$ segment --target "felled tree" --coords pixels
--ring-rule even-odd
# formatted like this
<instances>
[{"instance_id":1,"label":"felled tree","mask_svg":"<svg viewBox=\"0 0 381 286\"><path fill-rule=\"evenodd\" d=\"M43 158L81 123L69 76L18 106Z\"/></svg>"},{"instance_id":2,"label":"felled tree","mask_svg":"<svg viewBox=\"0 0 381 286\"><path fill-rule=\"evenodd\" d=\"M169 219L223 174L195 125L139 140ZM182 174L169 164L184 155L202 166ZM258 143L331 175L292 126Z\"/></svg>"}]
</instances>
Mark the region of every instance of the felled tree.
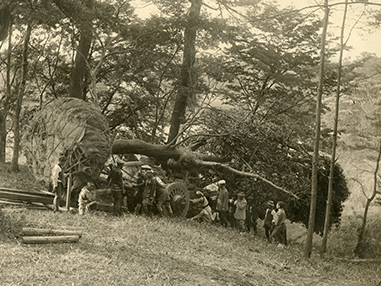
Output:
<instances>
[{"instance_id":1,"label":"felled tree","mask_svg":"<svg viewBox=\"0 0 381 286\"><path fill-rule=\"evenodd\" d=\"M40 112L36 113L34 117L26 128L23 148L28 161L37 179L47 183L50 181L51 169L57 163L60 156L64 156L67 160L64 169L68 172L96 180L104 167L104 165L110 154L111 146L112 142L107 119L101 113L95 105L76 98L62 98L51 102L44 107Z\"/></svg>"}]
</instances>

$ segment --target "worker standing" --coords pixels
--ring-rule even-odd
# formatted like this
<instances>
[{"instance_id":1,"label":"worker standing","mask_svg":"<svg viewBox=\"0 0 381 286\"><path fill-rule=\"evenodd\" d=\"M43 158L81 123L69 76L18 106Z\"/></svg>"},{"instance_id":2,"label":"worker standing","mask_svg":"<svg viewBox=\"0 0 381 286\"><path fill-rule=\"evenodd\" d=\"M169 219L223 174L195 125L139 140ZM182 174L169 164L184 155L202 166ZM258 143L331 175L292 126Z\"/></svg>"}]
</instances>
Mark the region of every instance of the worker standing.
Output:
<instances>
[{"instance_id":1,"label":"worker standing","mask_svg":"<svg viewBox=\"0 0 381 286\"><path fill-rule=\"evenodd\" d=\"M122 203L124 188L122 169L124 164L122 161L117 161L117 163L116 167L112 168L112 169L107 179L107 181L109 188L111 188L113 200L113 211L114 215L118 216L122 215L121 205Z\"/></svg>"},{"instance_id":2,"label":"worker standing","mask_svg":"<svg viewBox=\"0 0 381 286\"><path fill-rule=\"evenodd\" d=\"M65 176L63 170L63 166L65 162L65 158L62 156L60 157L59 158L58 162L52 169L52 175L51 175L53 191L54 195L53 204L53 211L56 212L60 212L59 207L61 202L61 198L65 195L64 184Z\"/></svg>"}]
</instances>

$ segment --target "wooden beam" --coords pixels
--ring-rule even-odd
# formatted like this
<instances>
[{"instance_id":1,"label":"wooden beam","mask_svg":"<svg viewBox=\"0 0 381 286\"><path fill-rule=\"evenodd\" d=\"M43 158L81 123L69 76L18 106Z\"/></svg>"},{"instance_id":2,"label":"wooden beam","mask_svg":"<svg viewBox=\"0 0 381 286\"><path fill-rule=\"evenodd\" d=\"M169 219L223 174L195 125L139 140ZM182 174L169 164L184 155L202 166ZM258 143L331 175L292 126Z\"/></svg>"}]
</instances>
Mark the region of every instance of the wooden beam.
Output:
<instances>
[{"instance_id":1,"label":"wooden beam","mask_svg":"<svg viewBox=\"0 0 381 286\"><path fill-rule=\"evenodd\" d=\"M77 235L69 235L65 236L26 236L22 238L22 242L26 244L40 244L59 243L69 243L78 242L79 240L79 236Z\"/></svg>"},{"instance_id":2,"label":"wooden beam","mask_svg":"<svg viewBox=\"0 0 381 286\"><path fill-rule=\"evenodd\" d=\"M0 187L0 191L7 191L15 193L27 194L31 194L36 195L50 197L54 197L54 194L50 192L42 190L38 191L32 190L26 190L16 189L12 188Z\"/></svg>"},{"instance_id":3,"label":"wooden beam","mask_svg":"<svg viewBox=\"0 0 381 286\"><path fill-rule=\"evenodd\" d=\"M2 190L0 188L0 199L7 199L19 201L28 202L39 202L45 204L52 204L54 196L46 196L45 194L41 194L22 192L18 192Z\"/></svg>"},{"instance_id":4,"label":"wooden beam","mask_svg":"<svg viewBox=\"0 0 381 286\"><path fill-rule=\"evenodd\" d=\"M29 228L22 228L22 235L25 236L46 236L50 235L67 236L73 236L78 235L76 236L82 237L82 231L71 230L57 229L47 229Z\"/></svg>"}]
</instances>

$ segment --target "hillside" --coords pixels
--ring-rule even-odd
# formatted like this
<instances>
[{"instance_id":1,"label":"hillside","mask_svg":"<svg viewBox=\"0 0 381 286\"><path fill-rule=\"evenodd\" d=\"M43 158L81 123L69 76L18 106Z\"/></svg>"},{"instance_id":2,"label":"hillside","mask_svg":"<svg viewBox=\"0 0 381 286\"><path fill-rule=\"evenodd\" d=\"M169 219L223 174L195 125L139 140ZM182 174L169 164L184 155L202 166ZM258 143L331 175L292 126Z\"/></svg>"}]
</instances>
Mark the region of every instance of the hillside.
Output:
<instances>
[{"instance_id":1,"label":"hillside","mask_svg":"<svg viewBox=\"0 0 381 286\"><path fill-rule=\"evenodd\" d=\"M45 187L36 181L32 173L28 168L28 167L24 165L20 165L20 172L16 173L10 171L11 163L0 163L0 187L12 188L16 189L27 190L33 190L37 191L41 190L45 190Z\"/></svg>"},{"instance_id":2,"label":"hillside","mask_svg":"<svg viewBox=\"0 0 381 286\"><path fill-rule=\"evenodd\" d=\"M281 249L274 245L268 245L263 238L250 235L240 235L234 230L212 225L206 225L178 219L165 219L138 217L130 214L118 219L100 212L81 217L68 213L60 213L7 207L2 210L6 221L12 217L12 227L13 239L5 239L0 248L2 285L183 285L338 285L375 285L379 278L376 274L378 265L367 263L353 263L329 258L323 259L315 255L310 259L303 258L301 246L296 244ZM85 232L79 242L74 244L24 245L19 243L20 239L19 235L21 227L81 229ZM9 222L4 229L9 231Z\"/></svg>"},{"instance_id":3,"label":"hillside","mask_svg":"<svg viewBox=\"0 0 381 286\"><path fill-rule=\"evenodd\" d=\"M288 224L290 245L284 249L266 243L260 221L258 236L245 234L241 235L232 229L228 229L215 225L205 225L182 219L149 218L127 214L120 219L98 211L83 217L69 213L60 213L3 206L0 213L1 239L0 255L2 284L7 285L190 285L352 285L375 285L380 281L378 264L373 262L352 262L328 256L321 258L315 249L311 259L304 259L303 254L303 245L297 238L300 234L296 230L300 228L292 224ZM20 244L21 227L80 229L85 233L79 242L74 244L29 245ZM1 185L16 188L39 188L25 168L18 174L6 173L6 166L2 166L0 174Z\"/></svg>"}]
</instances>

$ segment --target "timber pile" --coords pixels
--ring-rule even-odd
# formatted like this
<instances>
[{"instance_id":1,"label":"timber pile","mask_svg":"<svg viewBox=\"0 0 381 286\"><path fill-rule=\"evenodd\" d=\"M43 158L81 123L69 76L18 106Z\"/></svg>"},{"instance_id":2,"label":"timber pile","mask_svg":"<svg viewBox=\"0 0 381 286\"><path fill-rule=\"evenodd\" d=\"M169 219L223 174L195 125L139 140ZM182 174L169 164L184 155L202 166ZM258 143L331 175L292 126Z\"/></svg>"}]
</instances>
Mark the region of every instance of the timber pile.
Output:
<instances>
[{"instance_id":1,"label":"timber pile","mask_svg":"<svg viewBox=\"0 0 381 286\"><path fill-rule=\"evenodd\" d=\"M27 191L15 189L0 187L0 204L4 204L16 206L25 207L32 209L51 210L54 198L54 194L50 192L38 191ZM113 212L113 204L108 204L96 202L98 203L91 207L94 210L108 212ZM99 189L94 192L94 199L100 200L102 196L108 195L111 196L111 189ZM122 211L128 212L127 207L121 207Z\"/></svg>"},{"instance_id":2,"label":"timber pile","mask_svg":"<svg viewBox=\"0 0 381 286\"><path fill-rule=\"evenodd\" d=\"M22 242L26 244L44 244L53 243L78 242L82 235L82 231L75 230L49 229L26 228L22 228Z\"/></svg>"},{"instance_id":3,"label":"timber pile","mask_svg":"<svg viewBox=\"0 0 381 286\"><path fill-rule=\"evenodd\" d=\"M25 206L29 208L38 209L51 209L48 205L52 205L54 196L55 195L49 192L39 191L27 191L16 189L0 187L0 204L8 204L18 206Z\"/></svg>"}]
</instances>

